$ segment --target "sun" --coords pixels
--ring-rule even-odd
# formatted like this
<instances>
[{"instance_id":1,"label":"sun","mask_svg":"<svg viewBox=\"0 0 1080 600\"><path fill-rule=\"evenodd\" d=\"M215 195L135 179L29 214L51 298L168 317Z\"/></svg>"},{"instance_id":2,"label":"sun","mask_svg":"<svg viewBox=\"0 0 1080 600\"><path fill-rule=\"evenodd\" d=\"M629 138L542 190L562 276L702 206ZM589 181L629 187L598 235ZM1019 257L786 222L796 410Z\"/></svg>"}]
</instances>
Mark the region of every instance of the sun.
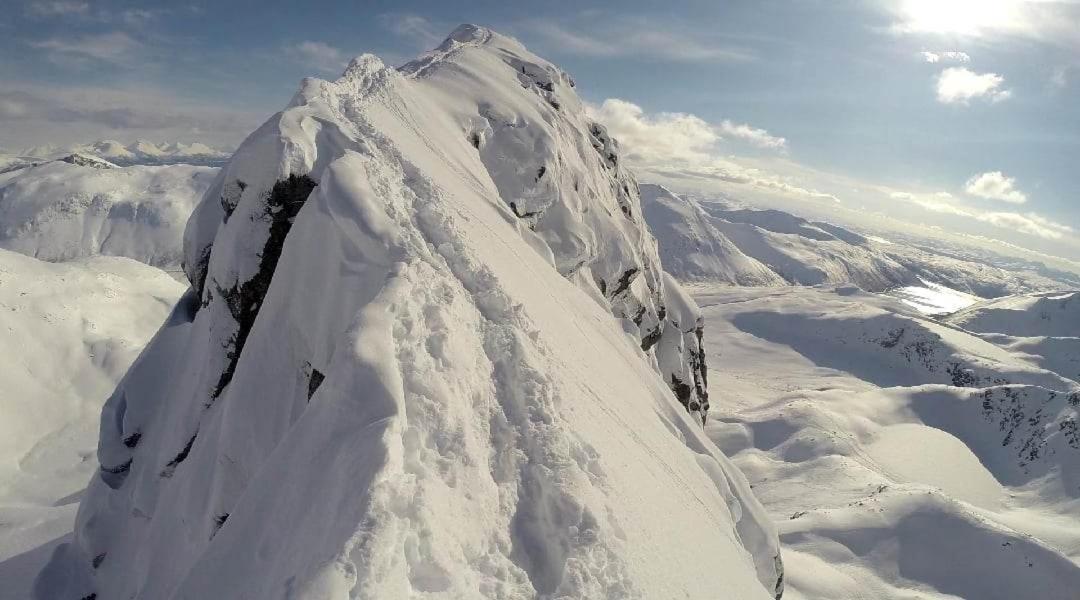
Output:
<instances>
[{"instance_id":1,"label":"sun","mask_svg":"<svg viewBox=\"0 0 1080 600\"><path fill-rule=\"evenodd\" d=\"M972 36L977 36L990 29L1008 29L1018 24L1021 19L1021 10L1024 0L902 0L900 10L905 22L900 26L905 30L918 32Z\"/></svg>"}]
</instances>

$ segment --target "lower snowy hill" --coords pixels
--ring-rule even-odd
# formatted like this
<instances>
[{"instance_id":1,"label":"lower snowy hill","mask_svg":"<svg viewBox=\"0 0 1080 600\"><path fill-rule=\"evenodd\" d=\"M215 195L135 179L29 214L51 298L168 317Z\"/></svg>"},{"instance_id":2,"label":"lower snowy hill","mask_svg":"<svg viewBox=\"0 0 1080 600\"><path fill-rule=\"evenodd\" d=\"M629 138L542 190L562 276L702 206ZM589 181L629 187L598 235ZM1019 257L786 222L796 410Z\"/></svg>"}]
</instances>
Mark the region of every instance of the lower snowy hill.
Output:
<instances>
[{"instance_id":1,"label":"lower snowy hill","mask_svg":"<svg viewBox=\"0 0 1080 600\"><path fill-rule=\"evenodd\" d=\"M122 256L167 269L178 270L181 261L183 229L189 215L215 177L217 168L183 165L155 167L142 166L120 167L91 156L72 154L56 160L12 170L0 175L0 247L50 261L60 261L100 254Z\"/></svg>"},{"instance_id":2,"label":"lower snowy hill","mask_svg":"<svg viewBox=\"0 0 1080 600\"><path fill-rule=\"evenodd\" d=\"M0 559L0 599L21 600L30 597L30 584L48 559L51 548L71 531L80 493L97 468L94 452L101 406L181 295L184 287L162 271L125 258L100 257L53 264L0 249L0 372Z\"/></svg>"},{"instance_id":3,"label":"lower snowy hill","mask_svg":"<svg viewBox=\"0 0 1080 600\"><path fill-rule=\"evenodd\" d=\"M1080 382L1080 291L1062 291L1011 296L980 302L948 316L946 322L977 334L984 339L1018 354L1029 357L1034 363Z\"/></svg>"},{"instance_id":4,"label":"lower snowy hill","mask_svg":"<svg viewBox=\"0 0 1080 600\"><path fill-rule=\"evenodd\" d=\"M686 202L662 186L644 184L640 186L643 214L659 244L660 256L666 270L687 281L705 280L752 286L785 285L785 280L756 260L746 255L710 224L708 215L692 202Z\"/></svg>"},{"instance_id":5,"label":"lower snowy hill","mask_svg":"<svg viewBox=\"0 0 1080 600\"><path fill-rule=\"evenodd\" d=\"M776 532L740 473L702 432L707 406L702 314L662 268L642 215L635 181L620 167L617 143L587 117L569 76L512 40L476 26L461 26L435 51L397 71L366 55L355 60L338 81L306 80L290 105L249 137L225 167L187 224L184 265L193 287L120 384L103 409L98 455L101 465L80 505L73 540L59 548L35 584L37 598L579 598L774 598L784 589Z\"/></svg>"},{"instance_id":6,"label":"lower snowy hill","mask_svg":"<svg viewBox=\"0 0 1080 600\"><path fill-rule=\"evenodd\" d=\"M867 237L832 224L808 220L777 210L761 210L744 207L728 199L710 199L674 194L660 186L645 185L652 202L646 204L646 217L658 240L661 255L674 257L665 263L672 274L683 281L737 282L741 285L776 285L776 278L761 274L758 265L763 265L783 282L793 285L854 284L866 290L879 292L904 287L933 291L936 285L984 298L1060 288L1064 283L1030 270L1030 265L1019 265L1015 271L906 244L894 244Z\"/></svg>"},{"instance_id":7,"label":"lower snowy hill","mask_svg":"<svg viewBox=\"0 0 1080 600\"><path fill-rule=\"evenodd\" d=\"M1080 291L1065 291L1018 295L981 302L949 316L947 322L970 331L980 333L995 333L1013 336L1031 337L1035 336L1080 337Z\"/></svg>"},{"instance_id":8,"label":"lower snowy hill","mask_svg":"<svg viewBox=\"0 0 1080 600\"><path fill-rule=\"evenodd\" d=\"M904 303L851 288L741 288L702 285L694 288L710 335L706 343L709 374L718 407L705 430L742 470L780 528L788 599L815 600L846 598L957 600L1074 599L1080 586L1080 437L1080 383L1036 366L1027 356L1004 349L974 335L918 315Z\"/></svg>"}]
</instances>

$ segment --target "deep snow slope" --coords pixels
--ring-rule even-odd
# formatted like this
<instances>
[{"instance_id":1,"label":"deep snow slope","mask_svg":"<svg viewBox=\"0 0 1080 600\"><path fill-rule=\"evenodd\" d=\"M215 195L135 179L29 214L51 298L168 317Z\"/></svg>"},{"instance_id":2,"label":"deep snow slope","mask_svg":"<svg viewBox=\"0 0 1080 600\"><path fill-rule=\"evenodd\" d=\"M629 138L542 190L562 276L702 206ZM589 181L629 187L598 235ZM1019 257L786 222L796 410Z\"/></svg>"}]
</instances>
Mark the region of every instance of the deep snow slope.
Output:
<instances>
[{"instance_id":1,"label":"deep snow slope","mask_svg":"<svg viewBox=\"0 0 1080 600\"><path fill-rule=\"evenodd\" d=\"M59 261L101 254L128 257L157 267L178 270L181 260L183 228L189 215L215 177L217 169L187 165L119 167L92 157L76 154L0 174L0 247L50 261Z\"/></svg>"},{"instance_id":2,"label":"deep snow slope","mask_svg":"<svg viewBox=\"0 0 1080 600\"><path fill-rule=\"evenodd\" d=\"M640 186L643 214L658 242L661 259L666 270L687 281L704 280L751 286L784 285L786 281L763 264L741 252L733 243L710 224L709 217L696 203L682 199L662 186L644 183Z\"/></svg>"},{"instance_id":3,"label":"deep snow slope","mask_svg":"<svg viewBox=\"0 0 1080 600\"><path fill-rule=\"evenodd\" d=\"M102 414L98 472L81 504L72 543L61 547L37 581L37 597L114 598L536 598L770 598L782 589L776 534L742 476L700 430L706 408L701 313L674 281L662 275L654 241L643 224L635 181L620 168L617 144L586 118L570 77L512 40L474 26L461 26L434 52L396 72L369 55L356 59L337 82L306 80L290 105L249 137L225 167L187 225L184 263L199 302L178 308L108 401Z\"/></svg>"},{"instance_id":4,"label":"deep snow slope","mask_svg":"<svg viewBox=\"0 0 1080 600\"><path fill-rule=\"evenodd\" d=\"M125 258L97 257L57 265L0 249L0 356L0 465L0 599L23 600L30 597L30 583L48 558L50 546L72 529L80 492L97 468L94 452L101 406L183 291L183 286L161 271Z\"/></svg>"},{"instance_id":5,"label":"deep snow slope","mask_svg":"<svg viewBox=\"0 0 1080 600\"><path fill-rule=\"evenodd\" d=\"M1020 598L1072 600L1080 586L1080 437L1077 430L1080 384L1040 368L1027 358L961 330L935 322L899 301L849 288L742 288L701 286L693 288L710 332L706 345L709 364L723 364L709 375L714 394L722 400L706 428L711 438L744 472L780 529L786 570L787 598L823 600L852 599L1014 600Z\"/></svg>"}]
</instances>

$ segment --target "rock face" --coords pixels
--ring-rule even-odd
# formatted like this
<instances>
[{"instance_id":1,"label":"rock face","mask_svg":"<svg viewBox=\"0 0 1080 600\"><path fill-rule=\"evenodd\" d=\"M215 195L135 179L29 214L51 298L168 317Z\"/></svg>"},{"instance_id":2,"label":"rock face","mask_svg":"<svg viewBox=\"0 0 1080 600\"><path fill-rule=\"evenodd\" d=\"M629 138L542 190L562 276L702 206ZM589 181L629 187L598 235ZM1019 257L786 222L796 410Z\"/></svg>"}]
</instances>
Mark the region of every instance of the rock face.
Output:
<instances>
[{"instance_id":1,"label":"rock face","mask_svg":"<svg viewBox=\"0 0 1080 600\"><path fill-rule=\"evenodd\" d=\"M776 534L742 477L700 431L708 406L700 311L664 272L642 215L636 182L620 165L617 143L587 118L570 77L512 40L476 26L462 26L434 51L397 71L363 55L336 81L306 80L292 102L244 141L187 223L183 265L193 288L109 400L103 412L99 456L102 467L81 505L73 543L61 547L38 581L38 597L156 598L231 597L285 598L385 597L775 597L783 591Z\"/></svg>"}]
</instances>

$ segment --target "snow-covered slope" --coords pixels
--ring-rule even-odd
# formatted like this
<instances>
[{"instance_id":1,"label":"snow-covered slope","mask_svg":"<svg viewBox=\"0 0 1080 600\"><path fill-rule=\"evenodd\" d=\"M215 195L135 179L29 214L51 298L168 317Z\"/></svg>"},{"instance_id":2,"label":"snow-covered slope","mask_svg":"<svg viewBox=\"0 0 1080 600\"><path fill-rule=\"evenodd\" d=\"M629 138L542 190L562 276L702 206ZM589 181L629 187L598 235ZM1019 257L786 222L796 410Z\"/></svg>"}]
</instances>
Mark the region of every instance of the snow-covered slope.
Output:
<instances>
[{"instance_id":1,"label":"snow-covered slope","mask_svg":"<svg viewBox=\"0 0 1080 600\"><path fill-rule=\"evenodd\" d=\"M215 177L217 169L186 165L117 167L105 161L77 154L0 174L0 247L50 261L60 261L100 254L124 256L159 267L177 270L181 261L183 228L189 215Z\"/></svg>"},{"instance_id":2,"label":"snow-covered slope","mask_svg":"<svg viewBox=\"0 0 1080 600\"><path fill-rule=\"evenodd\" d=\"M1075 518L1080 506L1080 385L971 334L924 317L900 301L850 288L738 288L713 286L696 288L708 329L707 352L711 364L724 364L709 374L714 394L724 399L706 427L711 438L740 466L780 528L788 586L785 598L825 600L840 598L1013 600L1019 598L1074 599L1080 586L1080 529Z\"/></svg>"},{"instance_id":3,"label":"snow-covered slope","mask_svg":"<svg viewBox=\"0 0 1080 600\"><path fill-rule=\"evenodd\" d=\"M1012 296L981 302L947 316L946 322L977 334L982 338L1029 359L1040 366L1080 382L1080 291L1060 291Z\"/></svg>"},{"instance_id":4,"label":"snow-covered slope","mask_svg":"<svg viewBox=\"0 0 1080 600\"><path fill-rule=\"evenodd\" d=\"M708 215L693 202L684 200L661 186L643 183L640 187L643 214L658 242L661 260L666 270L687 281L705 280L752 286L785 285L785 281L763 264L744 254L730 241L710 224Z\"/></svg>"},{"instance_id":5,"label":"snow-covered slope","mask_svg":"<svg viewBox=\"0 0 1080 600\"><path fill-rule=\"evenodd\" d=\"M103 140L95 142L65 146L41 146L24 150L21 155L46 160L56 159L73 154L80 154L100 158L122 166L184 164L208 166L220 166L227 161L230 154L198 142L189 144L177 142L165 143L157 143L141 140L128 144L113 140Z\"/></svg>"},{"instance_id":6,"label":"snow-covered slope","mask_svg":"<svg viewBox=\"0 0 1080 600\"><path fill-rule=\"evenodd\" d=\"M959 292L951 301L959 301L965 293L985 298L1040 290L1057 289L1063 284L1027 269L1031 265L1019 265L1015 271L910 246L879 241L828 223L807 220L781 211L748 208L728 198L715 199L673 194L661 187L655 188L656 202L645 202L646 218L656 233L662 256L673 258L665 262L672 274L682 281L732 282L735 274L742 275L742 285L776 285L776 277L790 285L854 284L866 290L878 292L902 288L910 295L932 296L940 285ZM764 265L775 277L762 276L757 265Z\"/></svg>"},{"instance_id":7,"label":"snow-covered slope","mask_svg":"<svg viewBox=\"0 0 1080 600\"><path fill-rule=\"evenodd\" d=\"M0 249L0 379L0 572L0 599L23 600L30 597L30 583L47 560L51 547L72 529L79 494L98 467L93 455L101 406L143 347L167 316L184 287L161 271L125 258L99 257L60 264L48 263Z\"/></svg>"},{"instance_id":8,"label":"snow-covered slope","mask_svg":"<svg viewBox=\"0 0 1080 600\"><path fill-rule=\"evenodd\" d=\"M355 60L336 83L307 79L290 105L244 141L188 223L184 256L195 302L160 331L103 409L99 455L102 466L81 505L73 542L60 548L38 581L37 597L170 598L491 597L770 598L783 588L775 533L741 475L701 432L706 405L700 312L672 279L663 277L653 240L642 222L636 183L619 165L617 146L585 113L568 76L512 40L474 26L462 26L436 51L396 72L369 55Z\"/></svg>"},{"instance_id":9,"label":"snow-covered slope","mask_svg":"<svg viewBox=\"0 0 1080 600\"><path fill-rule=\"evenodd\" d=\"M947 322L976 333L994 333L1025 337L1042 336L1065 337L1080 337L1080 291L1059 291L1012 296L981 302L949 316Z\"/></svg>"}]
</instances>

